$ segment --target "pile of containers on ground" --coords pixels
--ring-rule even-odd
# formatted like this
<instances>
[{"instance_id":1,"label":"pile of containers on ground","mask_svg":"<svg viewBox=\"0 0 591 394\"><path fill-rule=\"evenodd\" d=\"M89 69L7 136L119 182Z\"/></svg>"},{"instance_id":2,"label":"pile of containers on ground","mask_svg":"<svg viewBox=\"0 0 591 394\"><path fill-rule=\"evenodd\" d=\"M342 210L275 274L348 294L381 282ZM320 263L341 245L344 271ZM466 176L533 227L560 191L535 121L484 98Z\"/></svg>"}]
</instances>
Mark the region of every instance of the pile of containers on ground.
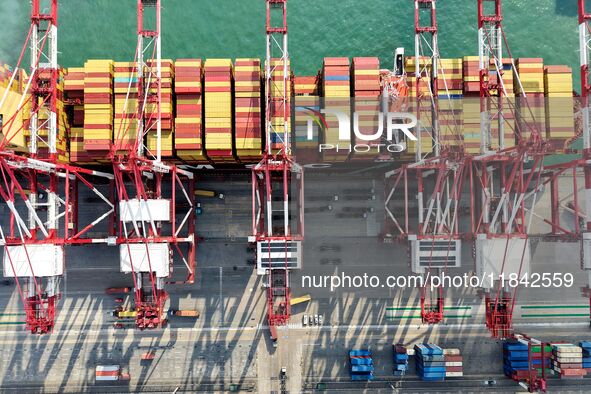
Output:
<instances>
[{"instance_id":1,"label":"pile of containers on ground","mask_svg":"<svg viewBox=\"0 0 591 394\"><path fill-rule=\"evenodd\" d=\"M579 344L582 349L583 353L582 352L583 356L582 363L583 361L583 367L586 371L587 373L591 372L591 342L589 341L581 341Z\"/></svg>"},{"instance_id":2,"label":"pile of containers on ground","mask_svg":"<svg viewBox=\"0 0 591 394\"><path fill-rule=\"evenodd\" d=\"M240 161L245 162L255 162L261 159L262 140L261 115L261 67L259 59L236 59L234 67L234 80L235 90L234 103L235 113L234 129L236 153Z\"/></svg>"},{"instance_id":3,"label":"pile of containers on ground","mask_svg":"<svg viewBox=\"0 0 591 394\"><path fill-rule=\"evenodd\" d=\"M436 345L427 343L414 346L415 353L416 373L423 381L441 381L445 380L446 374L446 366L444 353L442 348Z\"/></svg>"},{"instance_id":4,"label":"pile of containers on ground","mask_svg":"<svg viewBox=\"0 0 591 394\"><path fill-rule=\"evenodd\" d=\"M368 381L373 380L373 373L374 369L372 355L371 351L366 349L355 349L349 351L350 370L351 376L352 381Z\"/></svg>"},{"instance_id":5,"label":"pile of containers on ground","mask_svg":"<svg viewBox=\"0 0 591 394\"><path fill-rule=\"evenodd\" d=\"M402 345L397 344L393 344L393 351L394 355L393 359L394 363L393 374L395 376L404 376L409 368L409 355L406 347Z\"/></svg>"},{"instance_id":6,"label":"pile of containers on ground","mask_svg":"<svg viewBox=\"0 0 591 394\"><path fill-rule=\"evenodd\" d=\"M542 343L536 339L516 338L512 338L503 342L503 371L506 376L517 381L521 380L528 379L530 374L530 360L533 367L533 373L541 375L542 368L546 368L547 375L551 372L551 362L552 348L544 343L544 353L542 358Z\"/></svg>"},{"instance_id":7,"label":"pile of containers on ground","mask_svg":"<svg viewBox=\"0 0 591 394\"><path fill-rule=\"evenodd\" d=\"M463 377L463 359L460 350L455 348L450 349L445 349L443 350L445 365L445 377L448 378Z\"/></svg>"},{"instance_id":8,"label":"pile of containers on ground","mask_svg":"<svg viewBox=\"0 0 591 394\"><path fill-rule=\"evenodd\" d=\"M174 136L174 143L177 157L183 161L194 162L206 162L207 160L203 150L202 133L202 104L203 100L202 93L202 63L201 59L178 59L175 63L175 80L176 112Z\"/></svg>"},{"instance_id":9,"label":"pile of containers on ground","mask_svg":"<svg viewBox=\"0 0 591 394\"><path fill-rule=\"evenodd\" d=\"M582 378L586 375L586 371L583 366L583 349L576 345L568 343L552 343L552 354L551 358L552 362L552 374L560 376L561 379L567 378Z\"/></svg>"},{"instance_id":10,"label":"pile of containers on ground","mask_svg":"<svg viewBox=\"0 0 591 394\"><path fill-rule=\"evenodd\" d=\"M205 81L205 139L206 151L209 158L217 162L234 162L232 147L232 79L233 67L230 59L208 59L205 63L205 72L204 77Z\"/></svg>"}]
</instances>

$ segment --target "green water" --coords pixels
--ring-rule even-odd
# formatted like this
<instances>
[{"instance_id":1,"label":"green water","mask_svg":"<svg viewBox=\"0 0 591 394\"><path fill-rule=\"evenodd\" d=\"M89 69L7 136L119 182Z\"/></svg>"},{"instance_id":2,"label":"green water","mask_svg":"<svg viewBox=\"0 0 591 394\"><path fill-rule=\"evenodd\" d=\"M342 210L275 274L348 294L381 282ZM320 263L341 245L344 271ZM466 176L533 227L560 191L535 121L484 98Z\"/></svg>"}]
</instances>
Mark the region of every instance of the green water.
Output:
<instances>
[{"instance_id":1,"label":"green water","mask_svg":"<svg viewBox=\"0 0 591 394\"><path fill-rule=\"evenodd\" d=\"M383 66L390 66L393 49L403 45L409 54L414 50L413 25L413 0L291 0L288 4L288 15L290 52L295 72L300 75L315 74L325 56L380 56ZM163 0L163 56L169 58L194 57L263 57L265 48L264 29L264 0ZM132 60L135 46L135 0L60 0L60 29L59 34L60 64L67 66L81 66L87 58L104 58L118 60ZM578 88L578 29L576 0L504 0L505 28L514 57L544 57L546 64L566 64L574 68ZM440 49L442 57L458 57L477 54L476 0L438 0L438 19L440 31ZM29 0L0 0L0 58L13 64L22 45L28 26Z\"/></svg>"}]
</instances>

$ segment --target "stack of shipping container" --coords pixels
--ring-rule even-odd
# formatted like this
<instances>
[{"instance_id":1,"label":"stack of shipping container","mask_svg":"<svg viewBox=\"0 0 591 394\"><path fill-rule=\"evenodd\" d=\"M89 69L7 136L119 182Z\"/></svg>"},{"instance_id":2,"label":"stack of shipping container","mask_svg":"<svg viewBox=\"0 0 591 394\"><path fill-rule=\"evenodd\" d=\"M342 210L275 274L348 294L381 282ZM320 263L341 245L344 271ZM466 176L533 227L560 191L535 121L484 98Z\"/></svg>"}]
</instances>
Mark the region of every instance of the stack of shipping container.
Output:
<instances>
[{"instance_id":1,"label":"stack of shipping container","mask_svg":"<svg viewBox=\"0 0 591 394\"><path fill-rule=\"evenodd\" d=\"M245 163L259 161L265 141L262 119L264 89L261 85L260 62L256 59L237 59L235 70L230 59L209 59L204 68L198 59L177 60L177 77L171 61L164 60L162 64L161 112L162 116L162 156L166 159L175 158L187 162L235 163L237 159ZM348 58L326 58L319 76L296 77L283 87L283 65L281 59L274 59L271 64L272 76L271 91L277 97L294 90L297 113L295 120L296 132L294 146L304 162L319 162L318 146L322 143L340 148L324 151L323 159L328 162L343 162L351 158L362 160L376 159L376 148L368 155L360 151L351 154L351 145L371 145L379 141L364 141L349 130L345 139L339 140L339 120L332 114L319 114L321 95L328 110L341 110L353 121L352 110L359 115L359 130L365 135L375 134L378 129L381 87L378 58L354 58L350 67ZM108 164L110 144L122 133L129 143L135 140L137 104L137 78L134 64L104 60L89 60L83 68L71 68L64 79L64 94L71 128L69 138L71 161L82 164ZM515 109L521 111L519 126L527 138L529 127L536 126L558 151L574 136L572 72L567 66L543 66L542 59L519 59L516 63L523 82L514 81L511 59L503 59L503 79L507 97L503 97L504 121L504 148L515 145ZM480 153L480 112L478 56L461 59L441 59L438 82L441 138L444 145L455 146L463 143L468 154ZM418 115L421 125L421 142L423 155L432 151L431 124L431 105L428 58L420 58L420 67L424 76L418 87L414 78L415 57L407 57L406 62L409 102L403 109ZM281 148L285 129L290 127L290 109L287 107L288 123L284 124L282 102L273 102L270 109L274 131L270 137L274 154ZM489 149L499 149L501 140L498 134L497 99L492 97L490 105L492 136ZM154 157L156 129L153 119L143 119L149 131L145 143L149 149L148 156ZM156 88L153 80L146 100L147 114L156 109ZM410 142L404 160L411 159L417 144ZM491 62L488 77L496 85L496 67ZM11 74L6 67L0 70L5 85ZM524 93L529 97L514 103L515 96ZM67 149L63 139L61 148L63 160ZM462 131L461 136L452 130L458 126ZM17 137L25 141L26 130ZM351 95L356 99L355 106L350 105ZM416 96L421 96L419 112ZM313 133L308 138L308 122Z\"/></svg>"},{"instance_id":2,"label":"stack of shipping container","mask_svg":"<svg viewBox=\"0 0 591 394\"><path fill-rule=\"evenodd\" d=\"M23 113L17 113L22 97L23 85L27 78L25 72L21 70L15 77L12 84L8 89L13 73L12 69L6 65L0 65L0 95L5 98L2 109L3 128L2 132L10 141L9 145L21 146L25 146L24 135L22 131L24 129L23 120Z\"/></svg>"},{"instance_id":3,"label":"stack of shipping container","mask_svg":"<svg viewBox=\"0 0 591 394\"><path fill-rule=\"evenodd\" d=\"M381 104L380 95L381 91L380 80L380 63L378 58L372 57L357 57L353 58L352 69L352 91L354 99L354 104L353 111L358 120L357 124L359 133L366 136L370 136L375 135L380 128L380 118ZM379 156L377 145L381 143L381 136L377 138L373 138L369 140L361 140L355 132L353 135L353 143L356 144L369 146L368 152L365 148L354 152L352 157L355 159L365 159L374 158Z\"/></svg>"},{"instance_id":4,"label":"stack of shipping container","mask_svg":"<svg viewBox=\"0 0 591 394\"><path fill-rule=\"evenodd\" d=\"M110 164L109 158L110 146L113 139L113 60L90 60L85 63L84 94L84 123L83 146L91 161L102 164Z\"/></svg>"},{"instance_id":5,"label":"stack of shipping container","mask_svg":"<svg viewBox=\"0 0 591 394\"><path fill-rule=\"evenodd\" d=\"M518 338L511 338L503 342L503 348L504 374L508 377L517 381L529 379L530 374L542 375L542 368L546 368L546 376L552 372L551 358L552 352L552 347L539 341L534 339ZM532 369L530 373L530 366L531 364Z\"/></svg>"},{"instance_id":6,"label":"stack of shipping container","mask_svg":"<svg viewBox=\"0 0 591 394\"><path fill-rule=\"evenodd\" d=\"M546 132L545 136L550 142L554 148L559 150L565 148L564 143L574 136L574 107L572 86L572 71L570 67L566 66L546 66L544 69L544 90L545 98Z\"/></svg>"},{"instance_id":7,"label":"stack of shipping container","mask_svg":"<svg viewBox=\"0 0 591 394\"><path fill-rule=\"evenodd\" d=\"M131 62L114 62L114 111L115 115L114 124L114 137L113 141L117 151L117 153L124 154L130 149L134 147L137 137L137 128L138 124L137 120L138 106L138 83L135 63Z\"/></svg>"},{"instance_id":8,"label":"stack of shipping container","mask_svg":"<svg viewBox=\"0 0 591 394\"><path fill-rule=\"evenodd\" d=\"M174 145L177 158L183 161L192 162L207 162L204 152L202 133L202 105L203 101L202 92L202 63L201 59L178 59L175 63L175 77L176 113L174 135Z\"/></svg>"},{"instance_id":9,"label":"stack of shipping container","mask_svg":"<svg viewBox=\"0 0 591 394\"><path fill-rule=\"evenodd\" d=\"M554 343L552 346L552 357L551 355L553 373L563 379L566 378L582 378L586 375L586 371L583 366L583 350L581 347L568 343Z\"/></svg>"},{"instance_id":10,"label":"stack of shipping container","mask_svg":"<svg viewBox=\"0 0 591 394\"><path fill-rule=\"evenodd\" d=\"M162 158L173 158L173 122L174 118L173 113L173 92L174 66L172 60L162 60L161 65L161 71L162 75L161 82L161 100L160 104L161 120L161 152ZM146 105L146 117L144 120L147 132L146 139L146 145L149 151L147 157L155 157L157 148L157 129L156 120L153 115L158 110L156 97L158 93L157 81L150 81L147 104ZM149 63L147 64L153 74L156 75L156 66Z\"/></svg>"},{"instance_id":11,"label":"stack of shipping container","mask_svg":"<svg viewBox=\"0 0 591 394\"><path fill-rule=\"evenodd\" d=\"M373 380L374 375L373 374L374 369L372 355L371 351L364 349L355 349L349 351L350 370L351 376L352 381L368 381Z\"/></svg>"},{"instance_id":12,"label":"stack of shipping container","mask_svg":"<svg viewBox=\"0 0 591 394\"><path fill-rule=\"evenodd\" d=\"M440 144L447 146L461 146L463 143L462 129L463 119L463 108L462 104L463 94L463 63L461 58L453 59L440 59L439 65L437 86L439 98L439 116Z\"/></svg>"},{"instance_id":13,"label":"stack of shipping container","mask_svg":"<svg viewBox=\"0 0 591 394\"><path fill-rule=\"evenodd\" d=\"M415 359L417 375L424 381L441 381L445 380L446 374L446 364L443 349L436 345L432 344L423 344L419 345L415 345Z\"/></svg>"},{"instance_id":14,"label":"stack of shipping container","mask_svg":"<svg viewBox=\"0 0 591 394\"><path fill-rule=\"evenodd\" d=\"M480 83L479 60L479 56L465 56L463 59L463 94L464 96L462 108L463 116L463 135L465 151L469 154L479 154L481 147L481 134L480 115L481 111L480 94Z\"/></svg>"},{"instance_id":15,"label":"stack of shipping container","mask_svg":"<svg viewBox=\"0 0 591 394\"><path fill-rule=\"evenodd\" d=\"M90 161L90 157L84 149L84 85L85 73L84 68L69 68L65 77L64 84L64 93L67 104L70 108L70 134L69 138L70 148L70 160L74 163L84 163Z\"/></svg>"},{"instance_id":16,"label":"stack of shipping container","mask_svg":"<svg viewBox=\"0 0 591 394\"><path fill-rule=\"evenodd\" d=\"M582 341L578 344L582 349L582 350L583 360L582 358L583 367L587 373L591 372L591 342L589 341Z\"/></svg>"},{"instance_id":17,"label":"stack of shipping container","mask_svg":"<svg viewBox=\"0 0 591 394\"><path fill-rule=\"evenodd\" d=\"M409 366L408 361L409 361L409 357L407 349L405 346L397 344L393 344L393 355L394 353L393 362L394 362L393 373L394 376L404 376L408 370Z\"/></svg>"},{"instance_id":18,"label":"stack of shipping container","mask_svg":"<svg viewBox=\"0 0 591 394\"><path fill-rule=\"evenodd\" d=\"M206 152L209 158L216 162L234 162L232 147L232 80L233 66L230 59L208 59L205 63L204 73L205 93L204 101L205 109L205 136Z\"/></svg>"},{"instance_id":19,"label":"stack of shipping container","mask_svg":"<svg viewBox=\"0 0 591 394\"><path fill-rule=\"evenodd\" d=\"M294 126L295 138L294 144L295 148L294 153L298 162L302 164L313 163L317 163L319 159L319 150L320 137L322 129L322 123L319 116L320 110L319 76L296 76L293 83L295 106ZM311 135L308 135L309 131Z\"/></svg>"},{"instance_id":20,"label":"stack of shipping container","mask_svg":"<svg viewBox=\"0 0 591 394\"><path fill-rule=\"evenodd\" d=\"M543 137L545 132L544 73L544 68L543 59L539 58L518 58L516 66L519 77L520 83L514 83L514 91L517 97L517 105L519 109L517 119L522 140L527 140L534 129ZM524 92L527 97L521 97Z\"/></svg>"},{"instance_id":21,"label":"stack of shipping container","mask_svg":"<svg viewBox=\"0 0 591 394\"><path fill-rule=\"evenodd\" d=\"M235 114L234 127L235 149L239 160L244 163L252 163L260 160L262 152L261 82L261 65L259 59L236 59L234 66L234 102Z\"/></svg>"},{"instance_id":22,"label":"stack of shipping container","mask_svg":"<svg viewBox=\"0 0 591 394\"><path fill-rule=\"evenodd\" d=\"M490 112L493 117L491 120L491 149L501 149L501 143L499 129L499 125L501 122L503 129L503 135L502 148L509 148L515 146L516 141L515 132L515 97L513 63L513 59L505 57L502 61L503 70L502 78L503 82L501 88L505 87L501 93L502 97L499 101L497 97L490 99ZM498 72L494 64L491 60L489 79L491 84L499 84L498 76ZM502 122L499 121L499 112L502 108ZM492 94L498 94L494 89Z\"/></svg>"},{"instance_id":23,"label":"stack of shipping container","mask_svg":"<svg viewBox=\"0 0 591 394\"><path fill-rule=\"evenodd\" d=\"M350 67L348 58L325 58L323 65L323 84L324 106L325 110L330 111L338 111L351 117L351 106ZM348 158L350 153L349 148L351 144L351 130L349 130L347 136L341 136L340 131L339 122L336 116L332 115L327 115L326 120L327 125L323 140L324 143L335 148L323 152L323 161L328 162L345 162Z\"/></svg>"},{"instance_id":24,"label":"stack of shipping container","mask_svg":"<svg viewBox=\"0 0 591 394\"><path fill-rule=\"evenodd\" d=\"M432 97L430 85L431 73L430 59L426 57L419 57L419 72L422 77L417 85L416 74L416 57L407 57L405 60L405 68L407 72L408 78L407 82L408 86L409 102L408 111L416 115L420 124L415 129L415 136L420 137L421 153L422 157L433 151L432 124ZM408 146L408 152L415 155L417 148L417 142L410 142Z\"/></svg>"},{"instance_id":25,"label":"stack of shipping container","mask_svg":"<svg viewBox=\"0 0 591 394\"><path fill-rule=\"evenodd\" d=\"M283 149L285 140L291 131L291 80L291 66L290 61L285 65L282 59L271 59L270 69L271 77L271 85L269 88L273 96L278 99L285 97L287 101L285 105L281 100L272 101L269 113L271 119L272 129L270 139L271 143L270 152L274 154ZM284 76L287 76L287 85L284 84Z\"/></svg>"},{"instance_id":26,"label":"stack of shipping container","mask_svg":"<svg viewBox=\"0 0 591 394\"><path fill-rule=\"evenodd\" d=\"M492 97L487 98L485 103L491 117L490 121L491 135L489 149L495 150L501 147L506 148L515 146L515 109L512 59L505 57L502 61L502 67L498 69L493 59L489 60L489 72L486 77L490 86L499 85L505 89L499 94L495 89L490 90ZM480 133L480 124L481 102L479 97L480 91L479 60L478 56L468 56L463 59L464 84L463 117L463 133L466 152L473 154L479 153L481 148ZM503 128L503 141L499 134L499 123ZM502 74L503 83L501 85L498 77L498 73ZM502 109L503 118L498 115ZM503 96L500 98L496 95Z\"/></svg>"},{"instance_id":27,"label":"stack of shipping container","mask_svg":"<svg viewBox=\"0 0 591 394\"><path fill-rule=\"evenodd\" d=\"M459 349L444 349L445 373L446 378L459 377L463 377L463 359L461 353Z\"/></svg>"},{"instance_id":28,"label":"stack of shipping container","mask_svg":"<svg viewBox=\"0 0 591 394\"><path fill-rule=\"evenodd\" d=\"M505 375L510 378L516 380L525 379L528 375L529 367L528 344L515 339L510 339L503 342L503 370Z\"/></svg>"}]
</instances>

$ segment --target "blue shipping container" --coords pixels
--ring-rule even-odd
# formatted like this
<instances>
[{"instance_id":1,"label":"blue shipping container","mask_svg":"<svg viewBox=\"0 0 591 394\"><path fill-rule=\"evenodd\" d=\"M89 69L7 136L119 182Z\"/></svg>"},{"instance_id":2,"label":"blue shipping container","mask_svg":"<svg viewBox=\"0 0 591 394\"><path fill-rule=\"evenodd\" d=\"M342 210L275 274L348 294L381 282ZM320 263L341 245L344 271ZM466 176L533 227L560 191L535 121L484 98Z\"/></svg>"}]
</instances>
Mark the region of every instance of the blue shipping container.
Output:
<instances>
[{"instance_id":1,"label":"blue shipping container","mask_svg":"<svg viewBox=\"0 0 591 394\"><path fill-rule=\"evenodd\" d=\"M361 350L350 350L349 355L350 357L355 356L371 356L371 351L363 349L359 349Z\"/></svg>"}]
</instances>

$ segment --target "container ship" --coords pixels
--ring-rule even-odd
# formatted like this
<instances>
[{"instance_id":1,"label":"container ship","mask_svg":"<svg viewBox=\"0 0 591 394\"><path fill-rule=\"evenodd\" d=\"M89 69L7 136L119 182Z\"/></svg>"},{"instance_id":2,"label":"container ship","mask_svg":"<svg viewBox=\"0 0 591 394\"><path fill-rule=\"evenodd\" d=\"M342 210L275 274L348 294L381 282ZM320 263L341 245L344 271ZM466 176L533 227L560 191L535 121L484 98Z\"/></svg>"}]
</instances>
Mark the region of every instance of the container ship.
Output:
<instances>
[{"instance_id":1,"label":"container ship","mask_svg":"<svg viewBox=\"0 0 591 394\"><path fill-rule=\"evenodd\" d=\"M493 339L509 339L506 374L528 382L531 387L545 387L545 376L525 376L526 357L512 325L518 286L505 286L507 280L531 271L533 239L581 246L581 270L591 271L591 202L582 205L581 186L591 196L589 101L589 21L583 0L579 1L582 88L578 94L573 89L573 70L565 65L546 64L542 58L513 57L503 27L501 0L478 0L478 34L473 55L445 59L439 53L436 0L415 0L415 50L393 47L392 64L381 64L377 57L325 57L314 75L294 75L288 49L287 0L265 0L266 58L200 58L197 49L191 58L162 59L160 0L137 0L137 49L126 61L93 58L76 67L60 68L57 61L58 1L33 0L29 34L16 67L0 67L0 196L7 213L0 223L4 277L15 278L28 332L46 335L54 330L69 246L109 246L117 249L120 271L132 278L133 287L109 287L112 292L130 293L131 304L117 313L138 330L162 329L175 314L166 311L170 288L196 283L197 215L208 215L197 199L231 200L231 193L195 189L201 175L238 176L249 182L248 199L253 221L248 234L241 232L264 288L265 322L275 347L279 341L278 328L289 325L293 306L303 303L291 294L291 274L304 269L304 218L330 213L339 201L377 201L384 223L374 237L384 244L398 242L408 250L410 272L425 280L418 288L421 324L442 324L449 309L445 287L429 285L425 279L468 266L462 249L471 251L484 307L484 322ZM419 376L437 381L465 373L459 352L416 346ZM335 178L341 190L330 195L330 204L305 208L304 173L310 171L317 183L326 168L326 185ZM373 380L372 352L364 350L350 356L351 372L358 380ZM337 219L360 219L364 230L379 226L366 220L377 208L347 206L338 213ZM352 170L381 186L358 193L345 188ZM103 208L80 213L85 201L99 202ZM544 198L549 209L533 214L537 203ZM322 245L317 252L337 252L341 246ZM25 51L30 50L31 68L21 65ZM341 259L324 257L320 264L339 264ZM401 374L407 370L408 356L402 357ZM567 225L561 217L567 211L572 222ZM583 289L585 299L591 297L590 285ZM323 315L315 315L315 325L322 325ZM234 222L233 207L224 218ZM402 344L394 352L407 354ZM193 317L207 315L190 309ZM532 229L534 218L542 224Z\"/></svg>"}]
</instances>

